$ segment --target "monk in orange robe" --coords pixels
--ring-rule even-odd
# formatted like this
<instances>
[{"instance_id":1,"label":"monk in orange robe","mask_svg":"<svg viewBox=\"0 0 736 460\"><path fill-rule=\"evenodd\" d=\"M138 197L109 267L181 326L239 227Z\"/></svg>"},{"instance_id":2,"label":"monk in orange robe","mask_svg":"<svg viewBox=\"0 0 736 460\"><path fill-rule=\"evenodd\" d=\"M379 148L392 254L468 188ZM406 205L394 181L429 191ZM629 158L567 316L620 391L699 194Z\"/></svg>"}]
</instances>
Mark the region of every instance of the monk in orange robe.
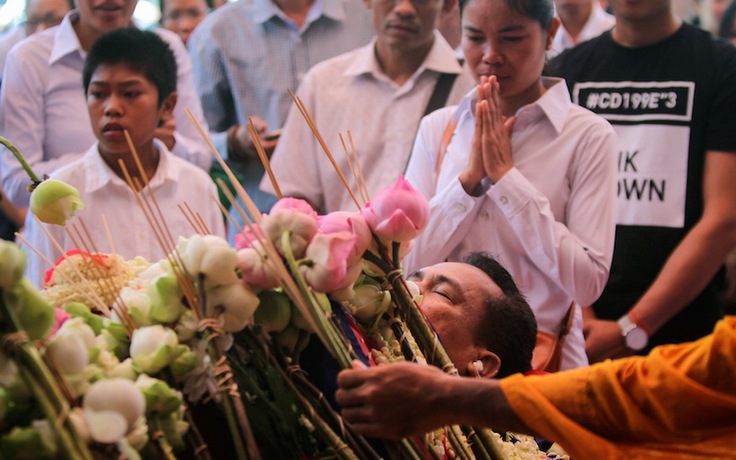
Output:
<instances>
[{"instance_id":1,"label":"monk in orange robe","mask_svg":"<svg viewBox=\"0 0 736 460\"><path fill-rule=\"evenodd\" d=\"M453 424L485 426L500 430L531 434L556 441L575 459L599 458L668 459L736 458L736 316L729 316L718 323L713 333L695 342L657 347L648 355L603 362L589 367L543 376L525 377L519 373L502 380L475 379L452 377L433 367L404 363L374 368L343 371L338 377L337 401L343 408L343 415L359 434L395 439L426 432L441 426Z\"/></svg>"}]
</instances>

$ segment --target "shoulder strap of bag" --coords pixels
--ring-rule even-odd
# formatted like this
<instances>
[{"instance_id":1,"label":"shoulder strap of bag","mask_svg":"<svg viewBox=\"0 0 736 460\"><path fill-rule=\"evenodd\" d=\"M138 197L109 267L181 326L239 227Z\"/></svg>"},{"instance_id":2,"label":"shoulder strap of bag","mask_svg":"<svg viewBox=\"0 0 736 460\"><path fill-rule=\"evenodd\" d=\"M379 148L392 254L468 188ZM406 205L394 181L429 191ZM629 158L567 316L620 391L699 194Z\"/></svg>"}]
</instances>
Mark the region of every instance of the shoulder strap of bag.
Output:
<instances>
[{"instance_id":1,"label":"shoulder strap of bag","mask_svg":"<svg viewBox=\"0 0 736 460\"><path fill-rule=\"evenodd\" d=\"M425 116L436 110L445 106L450 93L458 74L452 73L441 73L438 78L423 115Z\"/></svg>"},{"instance_id":2,"label":"shoulder strap of bag","mask_svg":"<svg viewBox=\"0 0 736 460\"><path fill-rule=\"evenodd\" d=\"M562 322L562 327L559 333L558 340L561 341L568 334L571 329L573 322L575 314L575 302L572 302Z\"/></svg>"},{"instance_id":3,"label":"shoulder strap of bag","mask_svg":"<svg viewBox=\"0 0 736 460\"><path fill-rule=\"evenodd\" d=\"M435 170L435 188L437 184L440 171L448 147L458 123L460 117L458 117L456 112L455 112L446 126L443 132L438 149Z\"/></svg>"}]
</instances>

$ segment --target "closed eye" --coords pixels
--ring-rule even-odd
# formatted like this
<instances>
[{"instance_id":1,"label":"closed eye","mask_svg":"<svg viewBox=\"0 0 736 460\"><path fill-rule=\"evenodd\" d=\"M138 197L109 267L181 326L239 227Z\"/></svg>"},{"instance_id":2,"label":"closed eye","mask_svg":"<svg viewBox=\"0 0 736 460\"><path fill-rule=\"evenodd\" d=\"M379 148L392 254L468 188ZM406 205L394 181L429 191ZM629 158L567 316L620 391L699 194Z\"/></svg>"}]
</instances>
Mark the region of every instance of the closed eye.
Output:
<instances>
[{"instance_id":1,"label":"closed eye","mask_svg":"<svg viewBox=\"0 0 736 460\"><path fill-rule=\"evenodd\" d=\"M434 290L432 292L444 297L450 301L452 301L452 299L450 296L450 295L443 291L438 289Z\"/></svg>"}]
</instances>

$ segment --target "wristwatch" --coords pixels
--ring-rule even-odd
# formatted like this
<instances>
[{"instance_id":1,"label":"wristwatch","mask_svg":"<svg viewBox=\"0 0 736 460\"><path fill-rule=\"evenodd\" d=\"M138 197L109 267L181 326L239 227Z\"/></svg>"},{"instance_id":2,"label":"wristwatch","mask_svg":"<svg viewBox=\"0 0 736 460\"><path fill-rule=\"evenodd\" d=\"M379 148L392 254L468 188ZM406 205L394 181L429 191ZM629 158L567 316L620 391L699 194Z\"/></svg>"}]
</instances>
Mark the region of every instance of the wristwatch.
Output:
<instances>
[{"instance_id":1,"label":"wristwatch","mask_svg":"<svg viewBox=\"0 0 736 460\"><path fill-rule=\"evenodd\" d=\"M627 347L635 351L639 351L646 347L648 343L649 337L646 331L631 320L627 312L617 322L620 328Z\"/></svg>"}]
</instances>

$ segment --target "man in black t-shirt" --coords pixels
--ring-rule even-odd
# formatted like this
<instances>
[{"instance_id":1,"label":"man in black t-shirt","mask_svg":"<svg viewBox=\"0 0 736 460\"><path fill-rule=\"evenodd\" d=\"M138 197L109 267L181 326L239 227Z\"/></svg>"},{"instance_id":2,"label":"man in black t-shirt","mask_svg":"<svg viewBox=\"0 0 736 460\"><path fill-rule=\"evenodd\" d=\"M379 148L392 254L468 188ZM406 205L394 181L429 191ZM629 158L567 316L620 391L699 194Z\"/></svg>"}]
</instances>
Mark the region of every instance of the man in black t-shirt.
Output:
<instances>
[{"instance_id":1,"label":"man in black t-shirt","mask_svg":"<svg viewBox=\"0 0 736 460\"><path fill-rule=\"evenodd\" d=\"M675 17L670 0L610 0L617 22L613 30L567 51L551 62L548 72L566 78L575 102L605 117L614 127L618 136L618 209L615 247L610 279L600 299L590 308L585 308L586 348L591 362L645 351L658 344L689 341L708 334L722 313L717 288L718 274L729 251L736 245L736 49Z\"/></svg>"}]
</instances>

